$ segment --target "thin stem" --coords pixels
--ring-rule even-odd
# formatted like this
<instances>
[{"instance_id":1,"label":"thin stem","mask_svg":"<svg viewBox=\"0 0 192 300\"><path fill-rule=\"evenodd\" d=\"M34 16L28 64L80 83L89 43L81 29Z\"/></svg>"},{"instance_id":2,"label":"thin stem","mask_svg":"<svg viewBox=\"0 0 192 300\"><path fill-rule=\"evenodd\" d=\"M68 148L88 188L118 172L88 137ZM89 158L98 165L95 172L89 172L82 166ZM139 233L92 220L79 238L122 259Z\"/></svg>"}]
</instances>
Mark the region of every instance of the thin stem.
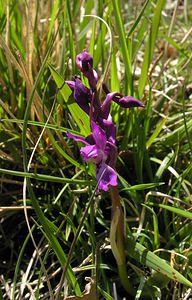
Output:
<instances>
[{"instance_id":1,"label":"thin stem","mask_svg":"<svg viewBox=\"0 0 192 300\"><path fill-rule=\"evenodd\" d=\"M112 219L118 209L119 213L119 218L116 231L116 243L118 247L119 245L119 250L121 253L121 257L124 262L125 262L124 242L124 223L123 214L120 201L120 198L117 187L115 186L110 186L110 191L112 202Z\"/></svg>"},{"instance_id":2,"label":"thin stem","mask_svg":"<svg viewBox=\"0 0 192 300\"><path fill-rule=\"evenodd\" d=\"M124 217L121 205L120 198L117 187L115 186L110 186L110 191L112 202L112 219L110 233L110 238L111 248L117 263L119 275L122 284L125 289L129 294L134 295L135 293L134 289L131 284L128 278L126 267L125 244L124 246L125 241L124 236Z\"/></svg>"}]
</instances>

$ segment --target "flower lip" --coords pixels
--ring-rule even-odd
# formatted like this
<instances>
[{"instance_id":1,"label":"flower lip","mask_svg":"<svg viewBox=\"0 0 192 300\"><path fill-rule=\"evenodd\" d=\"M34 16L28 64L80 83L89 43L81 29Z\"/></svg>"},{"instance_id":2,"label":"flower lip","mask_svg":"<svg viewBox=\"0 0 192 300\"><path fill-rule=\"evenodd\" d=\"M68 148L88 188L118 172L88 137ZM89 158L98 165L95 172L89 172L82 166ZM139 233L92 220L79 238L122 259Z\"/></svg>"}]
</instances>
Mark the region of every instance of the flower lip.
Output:
<instances>
[{"instance_id":1,"label":"flower lip","mask_svg":"<svg viewBox=\"0 0 192 300\"><path fill-rule=\"evenodd\" d=\"M117 155L117 151L115 143L115 126L110 120L109 124L114 127L109 130L110 135L111 136L107 137L107 132L103 129L93 120L91 121L92 134L86 138L79 136L74 135L67 131L67 136L75 141L84 143L86 145L83 147L81 147L80 152L83 159L85 161L94 163L96 167L96 177L99 181L98 190L108 191L108 185L117 186L117 175L115 170L115 166Z\"/></svg>"},{"instance_id":2,"label":"flower lip","mask_svg":"<svg viewBox=\"0 0 192 300\"><path fill-rule=\"evenodd\" d=\"M101 163L103 164L97 165L96 170L96 176L97 180L99 180L98 190L101 190L108 191L108 185L117 186L117 176L116 172L113 168L109 166L105 163Z\"/></svg>"},{"instance_id":3,"label":"flower lip","mask_svg":"<svg viewBox=\"0 0 192 300\"><path fill-rule=\"evenodd\" d=\"M82 147L80 150L80 152L84 160L88 162L92 162L96 164L102 163L107 160L107 156L103 150L101 149L96 145L87 145L89 146Z\"/></svg>"}]
</instances>

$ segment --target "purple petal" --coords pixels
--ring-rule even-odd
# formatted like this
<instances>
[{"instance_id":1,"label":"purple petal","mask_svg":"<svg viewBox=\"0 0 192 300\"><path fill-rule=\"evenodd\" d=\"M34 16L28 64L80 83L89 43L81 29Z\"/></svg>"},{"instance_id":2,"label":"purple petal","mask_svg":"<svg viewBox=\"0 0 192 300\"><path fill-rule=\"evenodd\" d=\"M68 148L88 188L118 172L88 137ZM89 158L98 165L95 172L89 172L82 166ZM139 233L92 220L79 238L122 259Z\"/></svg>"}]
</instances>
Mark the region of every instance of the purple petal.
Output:
<instances>
[{"instance_id":1,"label":"purple petal","mask_svg":"<svg viewBox=\"0 0 192 300\"><path fill-rule=\"evenodd\" d=\"M92 90L94 91L96 90L96 86L98 81L98 76L97 72L93 69L91 69L86 72L84 72L84 75L88 78L89 84Z\"/></svg>"},{"instance_id":2,"label":"purple petal","mask_svg":"<svg viewBox=\"0 0 192 300\"><path fill-rule=\"evenodd\" d=\"M102 82L102 87L104 92L106 93L104 94L109 94L110 92L110 91L104 82L103 84Z\"/></svg>"},{"instance_id":3,"label":"purple petal","mask_svg":"<svg viewBox=\"0 0 192 300\"><path fill-rule=\"evenodd\" d=\"M117 152L117 147L114 143L108 142L107 143L106 147L105 152L108 153L107 158L107 163L110 167L115 168L116 163L117 159L118 151Z\"/></svg>"},{"instance_id":4,"label":"purple petal","mask_svg":"<svg viewBox=\"0 0 192 300\"><path fill-rule=\"evenodd\" d=\"M92 162L96 164L97 164L105 160L106 160L107 157L104 152L95 145L87 145L89 146L82 147L80 150L80 152L84 160L88 162Z\"/></svg>"},{"instance_id":5,"label":"purple petal","mask_svg":"<svg viewBox=\"0 0 192 300\"><path fill-rule=\"evenodd\" d=\"M107 138L108 141L113 144L116 144L116 126L112 121L103 119L103 123L104 125L105 131Z\"/></svg>"},{"instance_id":6,"label":"purple petal","mask_svg":"<svg viewBox=\"0 0 192 300\"><path fill-rule=\"evenodd\" d=\"M96 85L98 81L98 75L96 71L94 70L93 69L93 59L91 55L85 50L83 50L83 52L77 55L76 58L76 63L79 70L88 78L89 84L92 90L95 91L96 89Z\"/></svg>"},{"instance_id":7,"label":"purple petal","mask_svg":"<svg viewBox=\"0 0 192 300\"><path fill-rule=\"evenodd\" d=\"M85 145L89 145L89 144L84 137L79 136L71 134L70 132L66 132L66 136L74 140L75 141L84 143Z\"/></svg>"},{"instance_id":8,"label":"purple petal","mask_svg":"<svg viewBox=\"0 0 192 300\"><path fill-rule=\"evenodd\" d=\"M82 73L86 72L92 68L93 64L93 59L91 55L85 50L83 50L82 53L78 54L76 57L76 62L77 66Z\"/></svg>"},{"instance_id":9,"label":"purple petal","mask_svg":"<svg viewBox=\"0 0 192 300\"><path fill-rule=\"evenodd\" d=\"M104 118L107 119L110 111L110 109L111 101L115 98L113 97L120 96L121 96L121 94L117 92L110 92L112 93L108 93L101 107L103 114Z\"/></svg>"},{"instance_id":10,"label":"purple petal","mask_svg":"<svg viewBox=\"0 0 192 300\"><path fill-rule=\"evenodd\" d=\"M124 108L139 107L144 107L144 104L139 100L131 96L125 96L119 99L115 97L113 100L122 107Z\"/></svg>"},{"instance_id":11,"label":"purple petal","mask_svg":"<svg viewBox=\"0 0 192 300\"><path fill-rule=\"evenodd\" d=\"M107 165L108 164L103 163L98 166L97 164L96 176L97 180L100 180L98 187L98 190L101 190L108 191L108 185L117 186L117 175L114 169Z\"/></svg>"},{"instance_id":12,"label":"purple petal","mask_svg":"<svg viewBox=\"0 0 192 300\"><path fill-rule=\"evenodd\" d=\"M65 81L66 84L67 82L67 84L70 88L73 92L74 91L75 85L75 81Z\"/></svg>"},{"instance_id":13,"label":"purple petal","mask_svg":"<svg viewBox=\"0 0 192 300\"><path fill-rule=\"evenodd\" d=\"M104 117L107 118L110 108L110 104L112 100L122 107L124 108L139 107L144 107L144 104L139 100L131 96L122 96L120 93L116 92L110 92L105 84L102 85L104 91L107 95L106 98L103 103L102 108L103 114L104 112Z\"/></svg>"},{"instance_id":14,"label":"purple petal","mask_svg":"<svg viewBox=\"0 0 192 300\"><path fill-rule=\"evenodd\" d=\"M92 96L90 90L85 86L83 84L79 78L77 77L75 77L74 97L79 106L88 114L89 114L89 104L91 101Z\"/></svg>"},{"instance_id":15,"label":"purple petal","mask_svg":"<svg viewBox=\"0 0 192 300\"><path fill-rule=\"evenodd\" d=\"M84 97L90 99L91 99L90 92L90 90L84 85L83 84L80 79L79 79L76 75L74 79L75 81L74 90L76 97L82 98L83 102L85 100L83 99Z\"/></svg>"},{"instance_id":16,"label":"purple petal","mask_svg":"<svg viewBox=\"0 0 192 300\"><path fill-rule=\"evenodd\" d=\"M92 134L96 144L98 148L101 148L99 149L104 150L106 145L106 135L103 129L93 121L91 121Z\"/></svg>"}]
</instances>

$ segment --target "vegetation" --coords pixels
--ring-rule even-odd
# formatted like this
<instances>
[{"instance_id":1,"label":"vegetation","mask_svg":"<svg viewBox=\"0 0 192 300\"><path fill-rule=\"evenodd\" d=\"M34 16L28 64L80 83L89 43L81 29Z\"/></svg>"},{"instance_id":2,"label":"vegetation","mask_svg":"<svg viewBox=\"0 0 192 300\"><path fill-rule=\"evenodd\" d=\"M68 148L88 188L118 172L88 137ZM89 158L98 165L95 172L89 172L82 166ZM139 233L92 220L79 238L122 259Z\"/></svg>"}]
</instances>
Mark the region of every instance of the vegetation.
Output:
<instances>
[{"instance_id":1,"label":"vegetation","mask_svg":"<svg viewBox=\"0 0 192 300\"><path fill-rule=\"evenodd\" d=\"M192 178L192 100L191 47L192 5L188 0L124 1L86 1L50 0L46 1L0 0L0 179L1 183L0 204L0 277L1 281L0 299L108 299L192 299L192 214L191 210ZM100 98L103 102L106 96L102 89L103 81L110 91L139 99L146 107L125 109L113 101L110 112L117 129L118 156L116 168L118 176L118 191L121 198L122 216L124 224L124 248L122 254L125 258L124 270L119 269L118 242L118 213L111 216L113 195L104 191L99 192L93 164L84 162L80 154L81 143L76 143L67 136L66 131L86 138L91 132L88 116L77 104L65 80L72 80L74 75L81 76L76 64L76 56L85 49L93 58L93 68L100 74L97 87ZM89 86L88 80L81 75L84 85ZM125 278L129 280L130 286L126 286Z\"/></svg>"}]
</instances>

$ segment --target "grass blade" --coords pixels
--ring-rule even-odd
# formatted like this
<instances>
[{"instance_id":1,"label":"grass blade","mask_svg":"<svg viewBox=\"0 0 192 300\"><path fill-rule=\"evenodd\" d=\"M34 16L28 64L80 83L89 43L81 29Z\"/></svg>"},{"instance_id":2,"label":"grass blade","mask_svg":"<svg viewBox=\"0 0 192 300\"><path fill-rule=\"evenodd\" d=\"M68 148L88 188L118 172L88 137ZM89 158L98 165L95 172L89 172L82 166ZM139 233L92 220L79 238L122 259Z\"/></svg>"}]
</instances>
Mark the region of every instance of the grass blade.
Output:
<instances>
[{"instance_id":1,"label":"grass blade","mask_svg":"<svg viewBox=\"0 0 192 300\"><path fill-rule=\"evenodd\" d=\"M66 178L59 177L48 175L35 173L27 172L16 171L4 169L0 168L0 173L24 178L24 177L38 180L43 181L59 183L77 184L80 185L88 185L92 184L90 180L82 180ZM79 167L80 165L78 164L77 166Z\"/></svg>"},{"instance_id":2,"label":"grass blade","mask_svg":"<svg viewBox=\"0 0 192 300\"><path fill-rule=\"evenodd\" d=\"M143 264L151 268L156 271L161 273L165 276L175 281L177 281L183 284L192 288L192 283L187 279L180 273L169 265L169 264L152 252L150 251L142 245L140 243L134 242L134 246L133 244L133 240L129 238L128 241L130 245L130 247L128 250L129 254L138 261L142 264Z\"/></svg>"},{"instance_id":3,"label":"grass blade","mask_svg":"<svg viewBox=\"0 0 192 300\"><path fill-rule=\"evenodd\" d=\"M121 12L118 0L112 0L113 7L116 21L121 48L120 48L122 55L123 60L125 65L125 77L126 75L125 82L125 94L131 94L132 90L132 76L131 59L131 55L129 50L130 50L127 44L127 42L124 27L122 19Z\"/></svg>"},{"instance_id":4,"label":"grass blade","mask_svg":"<svg viewBox=\"0 0 192 300\"><path fill-rule=\"evenodd\" d=\"M150 32L145 51L142 67L141 74L140 76L138 90L139 98L141 98L147 81L147 76L151 60L153 55L155 44L157 37L158 30L159 28L159 24L163 7L164 7L165 1L166 0L158 0L157 3L151 25Z\"/></svg>"},{"instance_id":5,"label":"grass blade","mask_svg":"<svg viewBox=\"0 0 192 300\"><path fill-rule=\"evenodd\" d=\"M163 118L157 125L155 130L154 130L152 134L146 143L146 147L147 149L151 146L155 139L156 139L163 128L167 120L167 118Z\"/></svg>"},{"instance_id":6,"label":"grass blade","mask_svg":"<svg viewBox=\"0 0 192 300\"><path fill-rule=\"evenodd\" d=\"M128 37L129 37L133 34L141 19L144 14L146 8L149 2L149 0L146 0L143 6L141 11L136 19L134 23L130 29L128 33Z\"/></svg>"},{"instance_id":7,"label":"grass blade","mask_svg":"<svg viewBox=\"0 0 192 300\"><path fill-rule=\"evenodd\" d=\"M171 206L162 204L150 203L148 204L156 206L162 208L163 208L172 212L178 215L187 219L192 220L192 213L190 211L186 211L186 210Z\"/></svg>"}]
</instances>

